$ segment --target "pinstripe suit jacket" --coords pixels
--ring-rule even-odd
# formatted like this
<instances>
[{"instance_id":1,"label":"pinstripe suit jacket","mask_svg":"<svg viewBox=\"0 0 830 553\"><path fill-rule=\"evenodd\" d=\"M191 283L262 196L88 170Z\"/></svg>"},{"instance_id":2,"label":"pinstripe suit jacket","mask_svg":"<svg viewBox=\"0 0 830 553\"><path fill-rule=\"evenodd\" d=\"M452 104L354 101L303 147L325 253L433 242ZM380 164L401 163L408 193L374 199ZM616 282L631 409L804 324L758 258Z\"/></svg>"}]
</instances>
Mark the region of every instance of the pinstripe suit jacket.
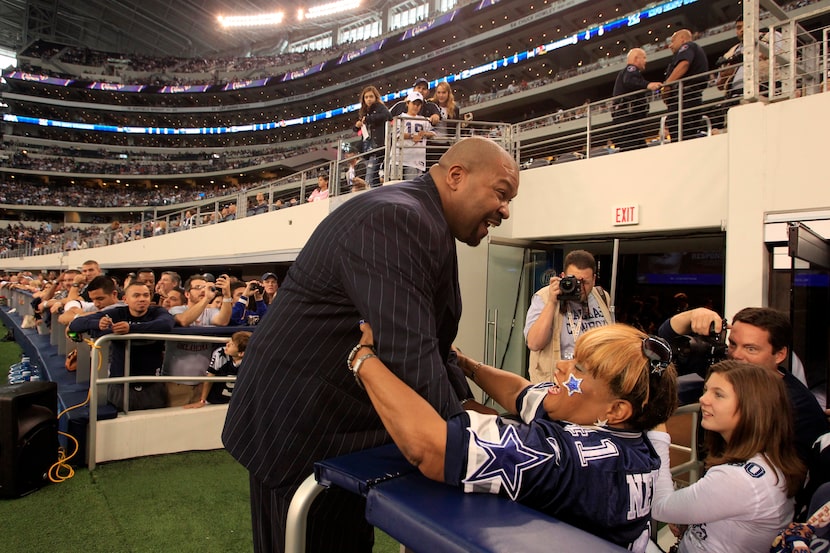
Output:
<instances>
[{"instance_id":1,"label":"pinstripe suit jacket","mask_svg":"<svg viewBox=\"0 0 830 553\"><path fill-rule=\"evenodd\" d=\"M390 441L365 392L359 387L346 365L347 354L360 338L358 322L362 317L372 324L378 355L394 372L431 403L445 418L461 410L459 398L470 390L455 362L448 362L461 311L455 240L447 227L436 186L428 174L413 181L375 189L355 197L336 209L319 225L289 271L277 297L253 334L233 393L222 437L228 451L264 483L274 488L297 485L312 472L312 462Z\"/></svg>"}]
</instances>

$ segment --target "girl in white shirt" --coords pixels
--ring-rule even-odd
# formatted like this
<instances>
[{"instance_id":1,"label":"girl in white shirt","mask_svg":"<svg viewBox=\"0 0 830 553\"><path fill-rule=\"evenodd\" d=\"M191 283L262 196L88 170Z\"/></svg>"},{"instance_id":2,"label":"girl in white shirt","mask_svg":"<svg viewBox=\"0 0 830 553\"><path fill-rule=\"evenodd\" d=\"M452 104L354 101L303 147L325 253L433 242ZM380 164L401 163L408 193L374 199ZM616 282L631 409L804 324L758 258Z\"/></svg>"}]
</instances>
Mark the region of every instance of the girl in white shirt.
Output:
<instances>
[{"instance_id":1,"label":"girl in white shirt","mask_svg":"<svg viewBox=\"0 0 830 553\"><path fill-rule=\"evenodd\" d=\"M702 427L706 430L705 441L708 454L705 461L707 472L699 481L685 488L674 490L669 466L669 437L663 424L648 435L662 460L652 505L654 519L678 525L688 525L679 542L678 552L743 552L768 552L774 536L791 522L793 515L793 497L803 481L805 470L793 447L793 425L787 393L781 377L753 364L729 360L712 365L700 401Z\"/></svg>"}]
</instances>

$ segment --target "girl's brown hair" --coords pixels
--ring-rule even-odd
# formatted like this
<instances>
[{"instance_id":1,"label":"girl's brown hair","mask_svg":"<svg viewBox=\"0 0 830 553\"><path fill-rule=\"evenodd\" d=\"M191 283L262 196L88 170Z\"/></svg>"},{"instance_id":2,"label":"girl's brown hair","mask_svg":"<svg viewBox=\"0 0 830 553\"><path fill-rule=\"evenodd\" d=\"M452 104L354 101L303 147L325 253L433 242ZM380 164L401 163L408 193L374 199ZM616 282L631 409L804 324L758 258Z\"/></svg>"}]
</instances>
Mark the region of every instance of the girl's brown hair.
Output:
<instances>
[{"instance_id":1,"label":"girl's brown hair","mask_svg":"<svg viewBox=\"0 0 830 553\"><path fill-rule=\"evenodd\" d=\"M359 117L361 118L366 116L368 112L368 106L365 102L364 97L367 92L373 92L376 98L376 103L384 104L381 99L381 95L378 89L374 85L370 85L365 87L362 91L360 95L360 104Z\"/></svg>"},{"instance_id":2,"label":"girl's brown hair","mask_svg":"<svg viewBox=\"0 0 830 553\"><path fill-rule=\"evenodd\" d=\"M738 421L728 444L719 433L707 431L704 440L708 453L705 462L707 467L730 463L743 463L758 453L762 454L768 463L780 470L785 479L788 496L793 496L800 488L807 470L797 455L794 445L794 427L791 407L786 388L781 377L769 370L754 364L735 360L725 360L710 367L707 379L713 374L720 374L733 386L737 399Z\"/></svg>"}]
</instances>

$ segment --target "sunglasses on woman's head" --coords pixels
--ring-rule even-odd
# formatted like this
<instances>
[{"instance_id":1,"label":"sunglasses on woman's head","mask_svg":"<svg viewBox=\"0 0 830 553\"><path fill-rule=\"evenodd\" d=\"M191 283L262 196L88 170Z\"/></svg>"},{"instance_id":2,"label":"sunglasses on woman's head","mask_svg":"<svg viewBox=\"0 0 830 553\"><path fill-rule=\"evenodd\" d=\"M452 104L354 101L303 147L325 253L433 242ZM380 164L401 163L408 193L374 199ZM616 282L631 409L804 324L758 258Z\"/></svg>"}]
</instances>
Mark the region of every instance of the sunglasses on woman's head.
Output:
<instances>
[{"instance_id":1,"label":"sunglasses on woman's head","mask_svg":"<svg viewBox=\"0 0 830 553\"><path fill-rule=\"evenodd\" d=\"M672 358L672 351L670 346L667 341L659 337L650 335L643 339L642 344L643 353L649 360L652 374L662 375L671 362Z\"/></svg>"}]
</instances>

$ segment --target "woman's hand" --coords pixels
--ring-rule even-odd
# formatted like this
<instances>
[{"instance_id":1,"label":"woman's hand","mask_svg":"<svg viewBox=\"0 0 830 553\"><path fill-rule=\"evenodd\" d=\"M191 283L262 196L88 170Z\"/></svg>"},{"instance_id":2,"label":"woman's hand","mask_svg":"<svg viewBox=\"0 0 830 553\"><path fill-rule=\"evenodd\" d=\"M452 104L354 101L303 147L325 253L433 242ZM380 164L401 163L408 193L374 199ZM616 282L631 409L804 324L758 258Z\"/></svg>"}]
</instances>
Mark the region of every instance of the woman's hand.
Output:
<instances>
[{"instance_id":1,"label":"woman's hand","mask_svg":"<svg viewBox=\"0 0 830 553\"><path fill-rule=\"evenodd\" d=\"M373 337L373 333L371 327L368 322L361 320L359 324L359 327L362 332L362 336L359 343L365 345L374 345Z\"/></svg>"}]
</instances>

